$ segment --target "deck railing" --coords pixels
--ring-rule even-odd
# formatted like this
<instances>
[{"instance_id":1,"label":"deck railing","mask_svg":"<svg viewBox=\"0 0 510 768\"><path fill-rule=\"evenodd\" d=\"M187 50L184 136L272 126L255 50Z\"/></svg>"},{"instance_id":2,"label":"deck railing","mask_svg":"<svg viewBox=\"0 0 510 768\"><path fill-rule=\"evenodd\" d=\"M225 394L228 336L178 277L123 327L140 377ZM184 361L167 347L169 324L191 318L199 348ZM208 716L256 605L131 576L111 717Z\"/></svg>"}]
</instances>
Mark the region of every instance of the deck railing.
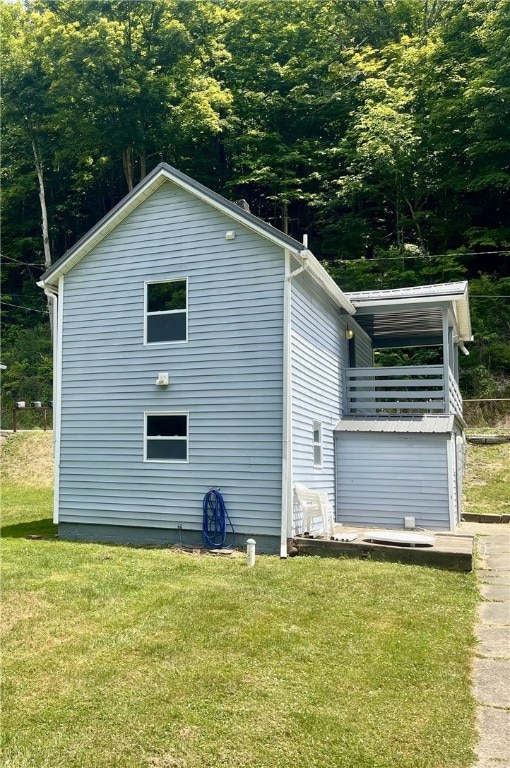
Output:
<instances>
[{"instance_id":1,"label":"deck railing","mask_svg":"<svg viewBox=\"0 0 510 768\"><path fill-rule=\"evenodd\" d=\"M446 378L444 365L435 365L431 366L408 366L357 368L345 369L346 395L345 411L347 415L450 413L462 415L462 399L454 375L450 369Z\"/></svg>"}]
</instances>

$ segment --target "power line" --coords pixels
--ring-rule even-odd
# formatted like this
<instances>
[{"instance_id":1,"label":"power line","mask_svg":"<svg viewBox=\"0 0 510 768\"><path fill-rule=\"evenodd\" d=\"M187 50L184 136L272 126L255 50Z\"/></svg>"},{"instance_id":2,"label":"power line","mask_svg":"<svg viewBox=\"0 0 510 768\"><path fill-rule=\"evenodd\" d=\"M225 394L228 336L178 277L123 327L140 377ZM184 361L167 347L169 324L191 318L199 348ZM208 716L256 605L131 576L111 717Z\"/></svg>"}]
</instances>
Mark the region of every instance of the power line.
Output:
<instances>
[{"instance_id":1,"label":"power line","mask_svg":"<svg viewBox=\"0 0 510 768\"><path fill-rule=\"evenodd\" d=\"M400 256L382 256L373 258L361 257L353 259L336 259L332 263L350 264L361 261L365 263L374 264L381 262L390 260L417 259L425 260L429 259L471 256L492 255L510 256L510 250L501 250L497 251L471 252L456 252L441 254L417 254L413 255L403 254Z\"/></svg>"},{"instance_id":2,"label":"power line","mask_svg":"<svg viewBox=\"0 0 510 768\"><path fill-rule=\"evenodd\" d=\"M45 311L16 304L8 302L2 300L0 303L7 306L19 308L23 309L27 311L32 311L37 312L43 314L47 314Z\"/></svg>"},{"instance_id":3,"label":"power line","mask_svg":"<svg viewBox=\"0 0 510 768\"><path fill-rule=\"evenodd\" d=\"M2 260L7 260L24 266L31 267L39 267L40 269L44 269L44 265L40 263L27 263L23 261L8 256L2 255Z\"/></svg>"}]
</instances>

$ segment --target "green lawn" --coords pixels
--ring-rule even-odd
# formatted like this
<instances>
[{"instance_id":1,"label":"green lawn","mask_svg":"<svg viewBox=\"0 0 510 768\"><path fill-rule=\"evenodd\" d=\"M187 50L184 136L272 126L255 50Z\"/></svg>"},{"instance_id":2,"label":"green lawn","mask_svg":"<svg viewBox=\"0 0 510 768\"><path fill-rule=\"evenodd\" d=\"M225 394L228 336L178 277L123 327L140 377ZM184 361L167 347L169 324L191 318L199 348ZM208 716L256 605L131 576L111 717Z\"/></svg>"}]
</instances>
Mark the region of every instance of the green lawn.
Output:
<instances>
[{"instance_id":1,"label":"green lawn","mask_svg":"<svg viewBox=\"0 0 510 768\"><path fill-rule=\"evenodd\" d=\"M258 558L255 569L246 569L244 558L220 559L187 555L165 550L74 543L56 540L51 522L51 488L30 488L29 479L13 481L9 472L4 492L3 589L3 768L357 768L468 768L473 761L474 709L469 680L470 658L474 644L472 628L477 594L472 575L404 565L348 560ZM32 533L44 538L26 539Z\"/></svg>"},{"instance_id":2,"label":"green lawn","mask_svg":"<svg viewBox=\"0 0 510 768\"><path fill-rule=\"evenodd\" d=\"M510 498L509 494L510 482L510 442L494 445L483 445L469 444L467 455L467 469L465 481L464 512L488 514L510 514Z\"/></svg>"}]
</instances>

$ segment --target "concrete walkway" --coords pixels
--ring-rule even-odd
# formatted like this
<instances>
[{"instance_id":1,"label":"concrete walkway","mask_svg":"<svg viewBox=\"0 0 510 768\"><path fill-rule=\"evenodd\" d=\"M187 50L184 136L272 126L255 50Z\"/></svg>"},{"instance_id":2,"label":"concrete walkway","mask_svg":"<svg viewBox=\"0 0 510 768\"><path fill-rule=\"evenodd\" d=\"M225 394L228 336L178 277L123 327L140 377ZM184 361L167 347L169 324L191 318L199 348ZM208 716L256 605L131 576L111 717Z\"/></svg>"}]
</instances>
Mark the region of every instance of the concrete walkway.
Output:
<instances>
[{"instance_id":1,"label":"concrete walkway","mask_svg":"<svg viewBox=\"0 0 510 768\"><path fill-rule=\"evenodd\" d=\"M462 524L461 531L479 534L477 550L478 554L476 572L483 601L479 605L476 631L478 642L473 668L473 683L475 697L478 703L477 712L479 739L476 750L478 760L473 768L510 768L510 524Z\"/></svg>"}]
</instances>

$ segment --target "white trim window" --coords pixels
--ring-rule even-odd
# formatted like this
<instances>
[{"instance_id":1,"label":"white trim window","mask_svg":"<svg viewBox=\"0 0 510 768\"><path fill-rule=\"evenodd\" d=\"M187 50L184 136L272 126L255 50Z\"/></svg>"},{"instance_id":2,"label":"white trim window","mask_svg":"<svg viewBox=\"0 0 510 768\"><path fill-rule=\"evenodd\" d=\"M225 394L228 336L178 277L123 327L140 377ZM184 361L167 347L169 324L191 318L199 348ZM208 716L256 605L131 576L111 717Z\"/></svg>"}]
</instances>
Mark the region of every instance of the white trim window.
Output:
<instances>
[{"instance_id":1,"label":"white trim window","mask_svg":"<svg viewBox=\"0 0 510 768\"><path fill-rule=\"evenodd\" d=\"M323 467L323 445L322 422L315 420L313 422L313 467L319 469Z\"/></svg>"},{"instance_id":2,"label":"white trim window","mask_svg":"<svg viewBox=\"0 0 510 768\"><path fill-rule=\"evenodd\" d=\"M162 344L187 342L188 338L188 278L183 278L159 281L149 281L145 283L145 344Z\"/></svg>"},{"instance_id":3,"label":"white trim window","mask_svg":"<svg viewBox=\"0 0 510 768\"><path fill-rule=\"evenodd\" d=\"M144 462L188 462L188 448L189 436L188 432L189 412L145 412L144 417Z\"/></svg>"}]
</instances>

